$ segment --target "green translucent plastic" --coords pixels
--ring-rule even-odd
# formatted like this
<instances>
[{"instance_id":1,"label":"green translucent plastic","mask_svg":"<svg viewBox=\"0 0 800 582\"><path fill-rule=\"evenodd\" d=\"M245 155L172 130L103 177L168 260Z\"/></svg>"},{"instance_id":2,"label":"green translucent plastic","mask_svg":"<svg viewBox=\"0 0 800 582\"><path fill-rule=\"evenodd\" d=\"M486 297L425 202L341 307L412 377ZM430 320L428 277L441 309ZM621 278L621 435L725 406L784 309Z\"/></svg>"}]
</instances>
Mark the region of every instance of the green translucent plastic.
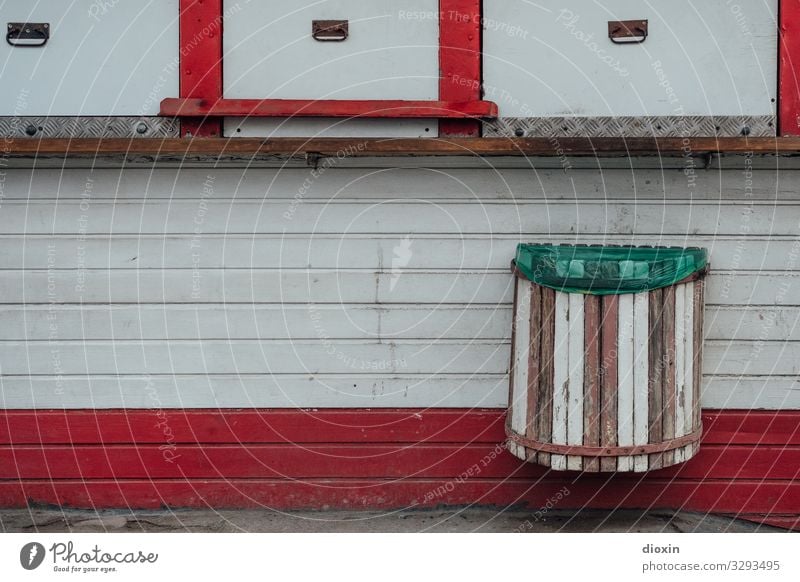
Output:
<instances>
[{"instance_id":1,"label":"green translucent plastic","mask_svg":"<svg viewBox=\"0 0 800 582\"><path fill-rule=\"evenodd\" d=\"M660 247L546 245L518 244L515 263L519 271L529 280L543 286L565 292L599 295L610 295L642 292L670 286L706 268L708 262L706 249L694 248Z\"/></svg>"}]
</instances>

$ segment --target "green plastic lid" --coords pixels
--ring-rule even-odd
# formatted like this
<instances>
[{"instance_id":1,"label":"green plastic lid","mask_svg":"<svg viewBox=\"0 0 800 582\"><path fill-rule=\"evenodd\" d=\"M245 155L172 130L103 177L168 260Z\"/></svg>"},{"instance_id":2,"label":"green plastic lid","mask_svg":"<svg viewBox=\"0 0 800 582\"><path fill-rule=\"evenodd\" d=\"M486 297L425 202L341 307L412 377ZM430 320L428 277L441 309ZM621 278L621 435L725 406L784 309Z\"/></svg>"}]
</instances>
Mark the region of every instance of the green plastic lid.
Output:
<instances>
[{"instance_id":1,"label":"green plastic lid","mask_svg":"<svg viewBox=\"0 0 800 582\"><path fill-rule=\"evenodd\" d=\"M540 285L564 292L603 295L635 293L671 286L707 267L707 251L700 248L566 245L518 244L515 262L516 267L527 279Z\"/></svg>"}]
</instances>

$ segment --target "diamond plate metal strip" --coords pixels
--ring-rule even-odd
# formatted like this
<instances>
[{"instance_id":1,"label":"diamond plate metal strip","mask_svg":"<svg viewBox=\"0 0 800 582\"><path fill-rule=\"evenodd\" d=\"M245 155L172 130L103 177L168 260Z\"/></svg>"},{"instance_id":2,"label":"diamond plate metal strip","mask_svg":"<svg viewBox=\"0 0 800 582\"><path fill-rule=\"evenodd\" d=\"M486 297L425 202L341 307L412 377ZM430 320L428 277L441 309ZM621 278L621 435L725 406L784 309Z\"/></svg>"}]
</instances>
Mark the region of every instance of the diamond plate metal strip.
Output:
<instances>
[{"instance_id":1,"label":"diamond plate metal strip","mask_svg":"<svg viewBox=\"0 0 800 582\"><path fill-rule=\"evenodd\" d=\"M0 137L7 138L29 137L38 138L170 138L179 137L179 121L173 118L161 117L108 117L88 116L66 117L24 116L26 117L0 117Z\"/></svg>"},{"instance_id":2,"label":"diamond plate metal strip","mask_svg":"<svg viewBox=\"0 0 800 582\"><path fill-rule=\"evenodd\" d=\"M734 137L747 135L753 137L774 137L776 133L774 116L722 116L718 117L702 116L660 116L656 117L580 117L500 118L483 122L483 137L628 137Z\"/></svg>"}]
</instances>

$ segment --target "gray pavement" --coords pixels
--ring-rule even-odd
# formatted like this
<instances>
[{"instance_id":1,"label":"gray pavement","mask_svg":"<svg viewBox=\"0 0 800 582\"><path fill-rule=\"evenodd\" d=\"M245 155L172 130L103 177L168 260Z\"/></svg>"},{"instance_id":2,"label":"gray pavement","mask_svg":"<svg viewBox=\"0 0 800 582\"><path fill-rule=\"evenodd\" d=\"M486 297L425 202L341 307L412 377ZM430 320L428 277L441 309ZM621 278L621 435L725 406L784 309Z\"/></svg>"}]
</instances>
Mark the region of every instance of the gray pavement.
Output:
<instances>
[{"instance_id":1,"label":"gray pavement","mask_svg":"<svg viewBox=\"0 0 800 582\"><path fill-rule=\"evenodd\" d=\"M492 532L516 533L579 532L690 532L707 533L730 532L780 532L784 530L727 517L686 512L662 511L558 511L540 512L484 508L420 510L406 510L394 512L350 511L310 511L278 512L270 510L219 510L102 511L64 510L52 508L35 508L16 510L0 510L0 532L48 532L52 533L79 532L383 532Z\"/></svg>"}]
</instances>

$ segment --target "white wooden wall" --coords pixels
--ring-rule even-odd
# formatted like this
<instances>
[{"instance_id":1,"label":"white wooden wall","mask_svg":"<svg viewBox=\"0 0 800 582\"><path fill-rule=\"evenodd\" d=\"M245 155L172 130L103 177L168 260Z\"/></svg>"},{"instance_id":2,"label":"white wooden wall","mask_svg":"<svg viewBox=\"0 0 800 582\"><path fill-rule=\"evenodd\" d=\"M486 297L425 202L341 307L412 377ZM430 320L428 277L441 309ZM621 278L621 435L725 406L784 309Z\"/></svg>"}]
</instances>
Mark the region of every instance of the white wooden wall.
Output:
<instances>
[{"instance_id":1,"label":"white wooden wall","mask_svg":"<svg viewBox=\"0 0 800 582\"><path fill-rule=\"evenodd\" d=\"M18 169L5 171L0 202L0 400L1 407L505 407L513 282L508 266L519 241L701 245L710 249L713 272L708 281L703 406L727 408L800 408L800 292L800 171L699 171L690 182L681 170L648 170L330 169L312 174L311 169L161 169Z\"/></svg>"}]
</instances>

